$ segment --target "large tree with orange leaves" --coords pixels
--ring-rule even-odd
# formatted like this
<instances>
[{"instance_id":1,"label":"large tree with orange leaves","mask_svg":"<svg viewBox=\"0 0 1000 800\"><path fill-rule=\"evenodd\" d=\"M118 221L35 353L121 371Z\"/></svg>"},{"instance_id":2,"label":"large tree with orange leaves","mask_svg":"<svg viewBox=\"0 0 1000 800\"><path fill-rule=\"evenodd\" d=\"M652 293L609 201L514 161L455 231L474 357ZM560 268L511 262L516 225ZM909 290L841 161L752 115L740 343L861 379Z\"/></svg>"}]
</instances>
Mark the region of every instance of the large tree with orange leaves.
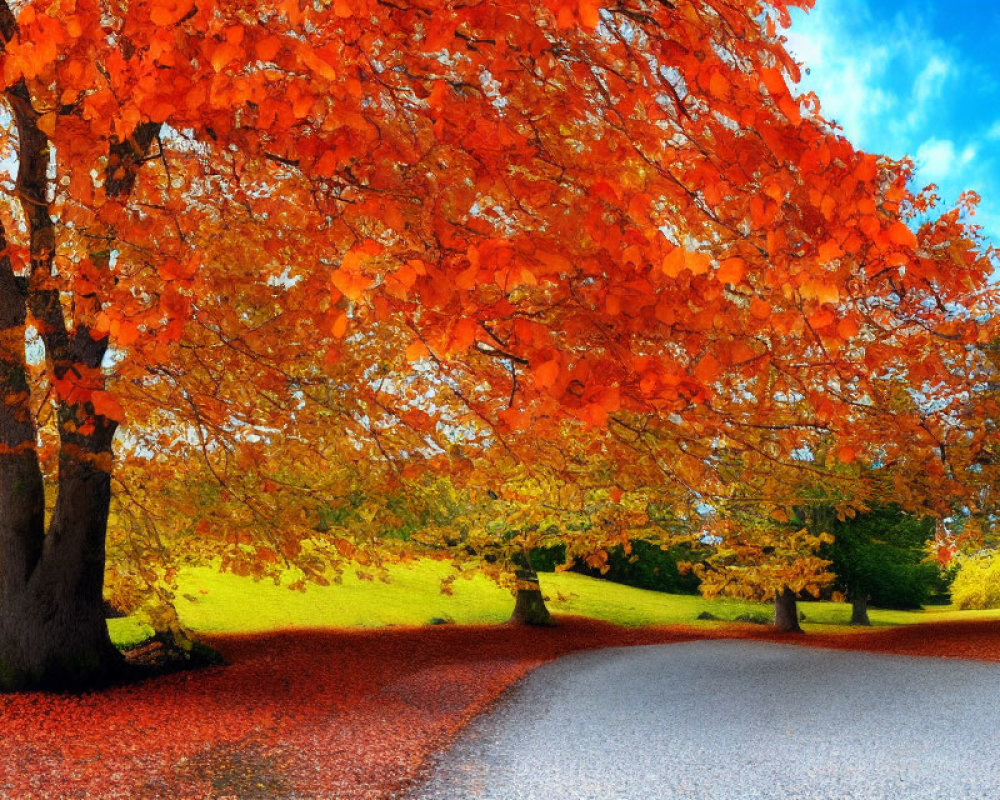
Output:
<instances>
[{"instance_id":1,"label":"large tree with orange leaves","mask_svg":"<svg viewBox=\"0 0 1000 800\"><path fill-rule=\"evenodd\" d=\"M887 359L911 381L936 385L977 330L969 310L990 269L956 211L913 233L905 220L924 206L906 190L906 166L856 150L817 115L815 99L793 95L797 69L778 35L792 1L709 0L504 0L500 2L249 2L245 0L33 0L0 3L5 163L16 164L0 214L5 240L0 268L3 404L0 417L0 680L7 684L92 679L116 664L100 612L113 441L122 421L130 425L121 442L164 444L152 430L185 431L168 445L209 453L206 430L261 450L308 399L298 369L329 369L333 384L428 432L447 436L400 382L375 390L369 365L352 373L343 367L387 330L404 340L391 355L432 371L470 423L487 427L496 440L531 425L534 437L555 436L568 417L591 427L609 424L680 483L711 481L718 443L736 443L763 461L787 458L814 425L838 431L840 459L850 461L871 432L858 408L880 399L870 378ZM228 394L204 354L239 352L261 368ZM46 442L35 417L49 407L58 472L54 509L46 520L42 467Z\"/></svg>"}]
</instances>

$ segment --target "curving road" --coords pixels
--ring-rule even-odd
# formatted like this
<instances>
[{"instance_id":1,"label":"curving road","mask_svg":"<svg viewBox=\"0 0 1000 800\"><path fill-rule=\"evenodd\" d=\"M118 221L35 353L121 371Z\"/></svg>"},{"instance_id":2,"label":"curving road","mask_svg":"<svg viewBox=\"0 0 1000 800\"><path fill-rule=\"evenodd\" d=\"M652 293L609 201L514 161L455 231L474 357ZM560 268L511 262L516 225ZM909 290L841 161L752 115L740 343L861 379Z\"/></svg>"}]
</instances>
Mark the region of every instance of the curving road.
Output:
<instances>
[{"instance_id":1,"label":"curving road","mask_svg":"<svg viewBox=\"0 0 1000 800\"><path fill-rule=\"evenodd\" d=\"M594 651L570 655L539 668L512 690L494 711L473 723L441 758L409 800L928 800L998 800L1000 796L1000 665L966 661L888 656L763 643L712 641Z\"/></svg>"}]
</instances>

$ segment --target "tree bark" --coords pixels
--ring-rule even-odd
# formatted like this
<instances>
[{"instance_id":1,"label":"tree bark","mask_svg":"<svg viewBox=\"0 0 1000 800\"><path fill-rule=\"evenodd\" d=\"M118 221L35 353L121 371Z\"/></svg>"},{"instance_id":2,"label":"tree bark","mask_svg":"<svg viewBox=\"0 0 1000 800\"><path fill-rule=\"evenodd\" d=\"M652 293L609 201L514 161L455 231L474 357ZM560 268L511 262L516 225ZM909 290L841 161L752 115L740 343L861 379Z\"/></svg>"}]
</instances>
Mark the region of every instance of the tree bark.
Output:
<instances>
[{"instance_id":1,"label":"tree bark","mask_svg":"<svg viewBox=\"0 0 1000 800\"><path fill-rule=\"evenodd\" d=\"M517 583L515 606L508 623L538 626L553 626L554 622L544 602L537 574L534 570L526 569L518 569L515 574Z\"/></svg>"},{"instance_id":2,"label":"tree bark","mask_svg":"<svg viewBox=\"0 0 1000 800\"><path fill-rule=\"evenodd\" d=\"M106 528L110 499L111 446L117 423L97 414L90 402L72 402L56 395L60 448L57 498L47 533L45 529L45 486L36 450L36 433L25 356L26 309L30 308L44 343L51 373L58 381L83 372L99 374L108 338L95 339L84 324L70 333L65 323L58 291L47 285L56 243L45 199L48 145L36 125L36 115L20 92L11 97L20 136L19 187L31 238L31 276L15 276L9 258L0 259L0 443L0 688L82 688L116 676L123 660L111 643L102 611ZM0 245L6 253L6 233L0 225Z\"/></svg>"},{"instance_id":3,"label":"tree bark","mask_svg":"<svg viewBox=\"0 0 1000 800\"><path fill-rule=\"evenodd\" d=\"M778 632L799 633L804 633L799 624L795 594L789 587L785 586L780 591L776 592L774 601L775 609L774 627Z\"/></svg>"},{"instance_id":4,"label":"tree bark","mask_svg":"<svg viewBox=\"0 0 1000 800\"><path fill-rule=\"evenodd\" d=\"M850 624L861 626L870 626L871 624L868 614L868 594L864 592L854 593L851 599L852 605L852 614Z\"/></svg>"},{"instance_id":5,"label":"tree bark","mask_svg":"<svg viewBox=\"0 0 1000 800\"><path fill-rule=\"evenodd\" d=\"M0 403L0 688L73 687L91 682L97 674L106 674L122 661L111 643L102 611L105 531L110 500L110 453L115 424L102 418L95 419L95 432L87 437L64 426L78 410L71 406L60 409L62 442L57 500L47 536L44 532L45 516L44 482L35 447L35 432L24 353L25 296L6 259L0 259L0 384L7 402ZM6 246L0 230L0 247Z\"/></svg>"},{"instance_id":6,"label":"tree bark","mask_svg":"<svg viewBox=\"0 0 1000 800\"><path fill-rule=\"evenodd\" d=\"M29 309L44 344L49 376L57 381L78 380L90 391L105 390L102 363L108 344L107 334L92 336L91 325L102 304L97 296L76 297L74 326L67 326L59 287L53 283L57 228L49 204L51 149L25 81L21 80L4 91L18 129L18 168L15 193L24 213L30 244L29 276L15 275L9 257L0 255L0 688L85 688L119 676L125 662L110 641L103 610L106 529L111 495L112 441L118 423L97 413L87 394L74 400L55 391L60 444L56 504L46 533L45 528L45 486L36 449L36 434L25 355L25 321ZM144 122L128 140L112 143L104 173L107 200L121 203L129 194L159 125ZM16 22L6 2L0 5L0 51L16 34ZM96 268L110 270L108 250L89 254ZM0 222L0 254L7 253L6 232Z\"/></svg>"},{"instance_id":7,"label":"tree bark","mask_svg":"<svg viewBox=\"0 0 1000 800\"><path fill-rule=\"evenodd\" d=\"M0 256L0 383L5 398L0 403L0 686L13 683L18 664L23 660L13 630L19 623L21 602L29 580L41 556L44 539L44 489L42 473L35 449L36 431L30 403L30 389L24 353L24 332L26 317L26 287L15 277L9 257ZM0 248L7 252L6 232L0 225Z\"/></svg>"},{"instance_id":8,"label":"tree bark","mask_svg":"<svg viewBox=\"0 0 1000 800\"><path fill-rule=\"evenodd\" d=\"M101 417L92 418L96 431L85 436L63 425L81 409L69 406L60 409L61 446L56 502L46 535L42 535L44 520L44 487L33 447L15 455L8 453L0 455L0 676L0 689L44 688L79 689L119 677L125 663L110 639L103 610L106 529L111 493L110 460L115 424Z\"/></svg>"}]
</instances>

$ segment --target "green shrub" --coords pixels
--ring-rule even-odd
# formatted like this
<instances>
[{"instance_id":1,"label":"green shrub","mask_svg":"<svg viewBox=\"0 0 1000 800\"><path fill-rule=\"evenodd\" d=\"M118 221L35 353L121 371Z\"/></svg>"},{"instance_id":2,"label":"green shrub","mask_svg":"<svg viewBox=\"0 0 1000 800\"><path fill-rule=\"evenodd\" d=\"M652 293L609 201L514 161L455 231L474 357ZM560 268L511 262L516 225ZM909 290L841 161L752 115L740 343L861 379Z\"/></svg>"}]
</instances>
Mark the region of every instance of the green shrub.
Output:
<instances>
[{"instance_id":1,"label":"green shrub","mask_svg":"<svg viewBox=\"0 0 1000 800\"><path fill-rule=\"evenodd\" d=\"M752 611L740 614L734 617L734 621L759 625L771 625L774 621L773 615L767 612L761 611Z\"/></svg>"},{"instance_id":2,"label":"green shrub","mask_svg":"<svg viewBox=\"0 0 1000 800\"><path fill-rule=\"evenodd\" d=\"M912 610L921 608L930 595L930 591L940 571L936 564L925 562L915 563L887 561L871 563L868 572L872 579L872 585L869 604L876 607L899 610Z\"/></svg>"},{"instance_id":3,"label":"green shrub","mask_svg":"<svg viewBox=\"0 0 1000 800\"><path fill-rule=\"evenodd\" d=\"M957 573L951 587L952 600L960 609L993 609L1000 608L1000 553L991 553L962 559Z\"/></svg>"},{"instance_id":4,"label":"green shrub","mask_svg":"<svg viewBox=\"0 0 1000 800\"><path fill-rule=\"evenodd\" d=\"M930 594L924 605L952 605L951 587L960 567L960 559L953 558L945 567L938 566L937 574L930 590Z\"/></svg>"}]
</instances>

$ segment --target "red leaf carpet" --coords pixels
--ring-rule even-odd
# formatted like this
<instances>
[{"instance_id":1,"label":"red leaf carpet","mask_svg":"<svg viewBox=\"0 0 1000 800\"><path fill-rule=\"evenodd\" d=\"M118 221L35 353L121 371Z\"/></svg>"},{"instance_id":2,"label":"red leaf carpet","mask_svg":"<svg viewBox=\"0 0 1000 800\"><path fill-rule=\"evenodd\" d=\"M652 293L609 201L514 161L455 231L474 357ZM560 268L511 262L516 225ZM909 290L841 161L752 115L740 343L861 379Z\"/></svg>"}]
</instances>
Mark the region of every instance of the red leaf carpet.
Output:
<instances>
[{"instance_id":1,"label":"red leaf carpet","mask_svg":"<svg viewBox=\"0 0 1000 800\"><path fill-rule=\"evenodd\" d=\"M538 630L502 627L446 627L350 632L313 631L212 639L231 665L81 696L38 694L0 696L0 796L3 800L243 798L269 800L302 796L342 800L392 798L411 784L430 754L447 744L461 726L496 699L504 689L540 663L579 649L684 641L697 638L741 637L883 652L1000 660L1000 623L961 623L915 626L838 635L776 636L753 626L706 630L680 628L624 629L588 620L563 618L558 628Z\"/></svg>"}]
</instances>

